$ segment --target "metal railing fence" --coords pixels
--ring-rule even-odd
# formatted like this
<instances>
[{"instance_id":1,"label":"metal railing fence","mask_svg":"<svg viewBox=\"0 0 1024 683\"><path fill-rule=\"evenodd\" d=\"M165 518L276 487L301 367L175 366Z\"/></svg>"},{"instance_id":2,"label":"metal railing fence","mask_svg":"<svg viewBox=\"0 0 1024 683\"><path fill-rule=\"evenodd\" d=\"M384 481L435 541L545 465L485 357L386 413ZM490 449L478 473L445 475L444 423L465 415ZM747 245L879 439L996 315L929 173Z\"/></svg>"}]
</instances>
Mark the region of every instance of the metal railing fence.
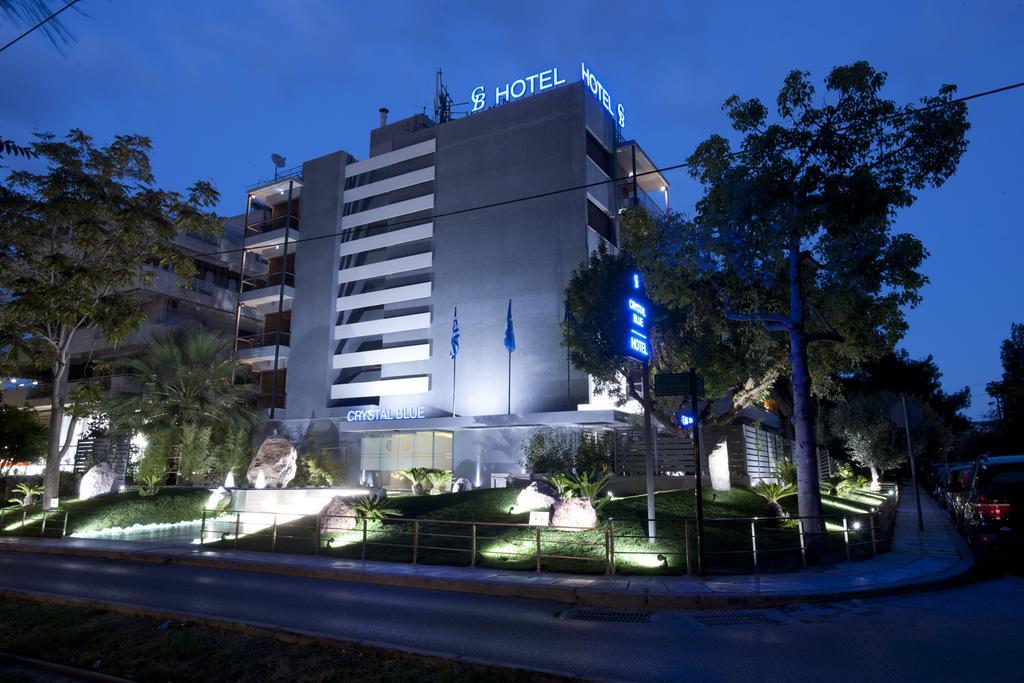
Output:
<instances>
[{"instance_id":1,"label":"metal railing fence","mask_svg":"<svg viewBox=\"0 0 1024 683\"><path fill-rule=\"evenodd\" d=\"M28 536L58 538L62 538L67 534L68 510L30 510L24 507L0 508L0 535L17 536L24 537Z\"/></svg>"}]
</instances>

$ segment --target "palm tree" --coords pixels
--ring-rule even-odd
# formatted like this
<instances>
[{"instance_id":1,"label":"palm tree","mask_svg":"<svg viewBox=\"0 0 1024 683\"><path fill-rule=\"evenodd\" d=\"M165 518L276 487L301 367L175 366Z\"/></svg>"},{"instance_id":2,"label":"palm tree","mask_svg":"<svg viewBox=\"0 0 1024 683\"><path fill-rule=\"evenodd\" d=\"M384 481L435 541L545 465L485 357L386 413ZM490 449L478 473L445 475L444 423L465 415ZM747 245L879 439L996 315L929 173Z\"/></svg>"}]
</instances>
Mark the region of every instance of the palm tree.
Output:
<instances>
[{"instance_id":1,"label":"palm tree","mask_svg":"<svg viewBox=\"0 0 1024 683\"><path fill-rule=\"evenodd\" d=\"M138 357L130 359L126 364L140 388L140 393L117 395L109 401L108 410L112 427L118 431L139 432L150 434L179 429L185 426L247 428L256 422L257 415L247 402L251 395L250 386L237 384L235 379L248 371L230 355L230 340L200 329L179 329L149 343Z\"/></svg>"}]
</instances>

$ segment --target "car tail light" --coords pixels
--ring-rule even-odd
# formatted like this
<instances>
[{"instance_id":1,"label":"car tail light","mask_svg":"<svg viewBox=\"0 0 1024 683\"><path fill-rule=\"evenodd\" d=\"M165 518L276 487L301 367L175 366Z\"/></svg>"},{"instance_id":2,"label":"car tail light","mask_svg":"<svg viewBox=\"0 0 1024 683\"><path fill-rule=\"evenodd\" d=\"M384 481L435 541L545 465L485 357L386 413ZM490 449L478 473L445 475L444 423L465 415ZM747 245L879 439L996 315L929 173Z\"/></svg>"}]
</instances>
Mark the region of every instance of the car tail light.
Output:
<instances>
[{"instance_id":1,"label":"car tail light","mask_svg":"<svg viewBox=\"0 0 1024 683\"><path fill-rule=\"evenodd\" d=\"M990 502L982 498L974 506L976 513L980 519L988 521L1004 521L1009 518L1010 508L1010 504L1005 502Z\"/></svg>"}]
</instances>

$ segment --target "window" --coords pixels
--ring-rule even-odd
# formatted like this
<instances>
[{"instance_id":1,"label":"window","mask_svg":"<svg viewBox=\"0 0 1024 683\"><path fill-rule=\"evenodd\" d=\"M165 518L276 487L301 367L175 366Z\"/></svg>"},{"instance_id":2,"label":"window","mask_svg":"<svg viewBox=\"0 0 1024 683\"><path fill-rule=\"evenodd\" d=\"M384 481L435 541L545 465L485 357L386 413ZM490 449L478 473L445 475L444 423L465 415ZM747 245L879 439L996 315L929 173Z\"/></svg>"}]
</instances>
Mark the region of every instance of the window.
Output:
<instances>
[{"instance_id":1,"label":"window","mask_svg":"<svg viewBox=\"0 0 1024 683\"><path fill-rule=\"evenodd\" d=\"M587 216L587 225L594 230L602 237L614 245L617 245L614 227L612 220L599 206L592 201L588 199Z\"/></svg>"},{"instance_id":2,"label":"window","mask_svg":"<svg viewBox=\"0 0 1024 683\"><path fill-rule=\"evenodd\" d=\"M605 174L611 177L612 161L612 156L588 130L586 137L586 149L587 157L593 161Z\"/></svg>"}]
</instances>

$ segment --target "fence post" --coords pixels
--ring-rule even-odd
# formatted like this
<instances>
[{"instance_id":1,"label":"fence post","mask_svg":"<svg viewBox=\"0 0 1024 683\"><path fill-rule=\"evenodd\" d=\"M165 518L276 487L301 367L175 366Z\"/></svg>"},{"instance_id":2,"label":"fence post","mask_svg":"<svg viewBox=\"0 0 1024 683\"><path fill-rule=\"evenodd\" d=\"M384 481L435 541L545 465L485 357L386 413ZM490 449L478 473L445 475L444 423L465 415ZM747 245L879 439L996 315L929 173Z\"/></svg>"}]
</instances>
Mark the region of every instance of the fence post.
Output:
<instances>
[{"instance_id":1,"label":"fence post","mask_svg":"<svg viewBox=\"0 0 1024 683\"><path fill-rule=\"evenodd\" d=\"M361 559L364 561L366 560L367 548L367 531L368 519L365 517L363 517L362 549L362 555Z\"/></svg>"},{"instance_id":2,"label":"fence post","mask_svg":"<svg viewBox=\"0 0 1024 683\"><path fill-rule=\"evenodd\" d=\"M66 537L68 517L69 512L65 509L64 513L63 528L62 526L61 538Z\"/></svg>"},{"instance_id":3,"label":"fence post","mask_svg":"<svg viewBox=\"0 0 1024 683\"><path fill-rule=\"evenodd\" d=\"M615 543L614 520L609 518L609 536L610 558L610 572L613 576L617 571L615 555Z\"/></svg>"},{"instance_id":4,"label":"fence post","mask_svg":"<svg viewBox=\"0 0 1024 683\"><path fill-rule=\"evenodd\" d=\"M4 533L3 532L3 521L5 514L6 510L4 508L0 508L0 534Z\"/></svg>"},{"instance_id":5,"label":"fence post","mask_svg":"<svg viewBox=\"0 0 1024 683\"><path fill-rule=\"evenodd\" d=\"M207 510L204 508L202 511L201 525L200 534L200 546L204 546L205 536L206 516Z\"/></svg>"},{"instance_id":6,"label":"fence post","mask_svg":"<svg viewBox=\"0 0 1024 683\"><path fill-rule=\"evenodd\" d=\"M684 520L684 551L686 563L686 569L687 575L692 575L691 559L690 552L690 532L689 519Z\"/></svg>"},{"instance_id":7,"label":"fence post","mask_svg":"<svg viewBox=\"0 0 1024 683\"><path fill-rule=\"evenodd\" d=\"M236 512L236 519L234 539L234 549L237 550L238 544L238 539L240 532L240 512Z\"/></svg>"},{"instance_id":8,"label":"fence post","mask_svg":"<svg viewBox=\"0 0 1024 683\"><path fill-rule=\"evenodd\" d=\"M23 509L22 514L22 519L20 528L22 533L23 535L26 524L27 512L28 511Z\"/></svg>"},{"instance_id":9,"label":"fence post","mask_svg":"<svg viewBox=\"0 0 1024 683\"><path fill-rule=\"evenodd\" d=\"M851 552L850 545L849 528L848 519L845 515L843 518L843 531L844 535L845 549L847 561L851 561Z\"/></svg>"},{"instance_id":10,"label":"fence post","mask_svg":"<svg viewBox=\"0 0 1024 683\"><path fill-rule=\"evenodd\" d=\"M46 536L45 535L46 524L47 518L47 511L44 510L43 513L41 526L40 537Z\"/></svg>"},{"instance_id":11,"label":"fence post","mask_svg":"<svg viewBox=\"0 0 1024 683\"><path fill-rule=\"evenodd\" d=\"M753 563L754 572L758 572L758 558L756 534L756 517L750 522Z\"/></svg>"},{"instance_id":12,"label":"fence post","mask_svg":"<svg viewBox=\"0 0 1024 683\"><path fill-rule=\"evenodd\" d=\"M322 513L318 513L315 522L316 526L314 532L315 542L316 546L315 549L315 555L319 555L321 548L321 517ZM275 532L276 530L276 514L275 516Z\"/></svg>"},{"instance_id":13,"label":"fence post","mask_svg":"<svg viewBox=\"0 0 1024 683\"><path fill-rule=\"evenodd\" d=\"M535 527L535 536L536 558L536 571L541 572L541 527L537 526L539 527Z\"/></svg>"},{"instance_id":14,"label":"fence post","mask_svg":"<svg viewBox=\"0 0 1024 683\"><path fill-rule=\"evenodd\" d=\"M807 557L803 523L802 519L798 519L798 530L802 563L803 568L807 569Z\"/></svg>"},{"instance_id":15,"label":"fence post","mask_svg":"<svg viewBox=\"0 0 1024 683\"><path fill-rule=\"evenodd\" d=\"M471 561L470 566L474 568L476 563L477 547L477 528L476 524L472 524L471 531Z\"/></svg>"},{"instance_id":16,"label":"fence post","mask_svg":"<svg viewBox=\"0 0 1024 683\"><path fill-rule=\"evenodd\" d=\"M412 563L417 565L418 555L419 526L419 520L414 520L413 541L413 550Z\"/></svg>"},{"instance_id":17,"label":"fence post","mask_svg":"<svg viewBox=\"0 0 1024 683\"><path fill-rule=\"evenodd\" d=\"M877 555L878 552L876 535L875 518L875 513L871 512L869 515L869 522L870 532L872 551L873 555Z\"/></svg>"}]
</instances>

